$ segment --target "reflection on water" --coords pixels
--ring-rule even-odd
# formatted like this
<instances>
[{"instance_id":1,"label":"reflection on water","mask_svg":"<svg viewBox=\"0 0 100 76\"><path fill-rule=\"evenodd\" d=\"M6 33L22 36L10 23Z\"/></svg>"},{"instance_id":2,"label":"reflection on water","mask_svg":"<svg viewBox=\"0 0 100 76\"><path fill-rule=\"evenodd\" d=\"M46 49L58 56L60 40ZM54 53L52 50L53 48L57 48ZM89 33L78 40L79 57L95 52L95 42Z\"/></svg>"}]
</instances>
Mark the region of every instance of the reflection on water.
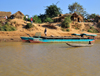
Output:
<instances>
[{"instance_id":1,"label":"reflection on water","mask_svg":"<svg viewBox=\"0 0 100 76\"><path fill-rule=\"evenodd\" d=\"M66 43L44 43L40 44L28 43L16 42L0 43L0 76L100 76L100 41L96 41L92 47L71 47L66 45Z\"/></svg>"}]
</instances>

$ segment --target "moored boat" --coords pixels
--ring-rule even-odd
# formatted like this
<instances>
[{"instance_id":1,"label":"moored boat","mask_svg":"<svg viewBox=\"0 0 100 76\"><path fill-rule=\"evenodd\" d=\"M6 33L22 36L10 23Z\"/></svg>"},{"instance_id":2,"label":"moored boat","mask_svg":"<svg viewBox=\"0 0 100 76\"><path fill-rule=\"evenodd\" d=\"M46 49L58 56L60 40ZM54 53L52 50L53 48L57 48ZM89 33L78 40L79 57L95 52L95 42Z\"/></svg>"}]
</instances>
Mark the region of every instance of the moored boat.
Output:
<instances>
[{"instance_id":1,"label":"moored boat","mask_svg":"<svg viewBox=\"0 0 100 76\"><path fill-rule=\"evenodd\" d=\"M31 38L33 37L29 38L29 41L32 43L41 43L54 42L87 42L95 40L93 39L87 39L81 38L83 39L79 38L65 38L67 39L63 38L64 39L60 38L62 39L58 38L54 39L56 38Z\"/></svg>"},{"instance_id":2,"label":"moored boat","mask_svg":"<svg viewBox=\"0 0 100 76\"><path fill-rule=\"evenodd\" d=\"M29 37L19 37L21 38L23 42L28 42L29 41Z\"/></svg>"},{"instance_id":3,"label":"moored boat","mask_svg":"<svg viewBox=\"0 0 100 76\"><path fill-rule=\"evenodd\" d=\"M67 45L75 47L89 47L93 45L94 44L82 44L70 43L66 43Z\"/></svg>"},{"instance_id":4,"label":"moored boat","mask_svg":"<svg viewBox=\"0 0 100 76\"><path fill-rule=\"evenodd\" d=\"M29 42L29 38L31 38L31 37L20 37L22 39L23 42ZM33 38L33 37L32 37Z\"/></svg>"},{"instance_id":5,"label":"moored boat","mask_svg":"<svg viewBox=\"0 0 100 76\"><path fill-rule=\"evenodd\" d=\"M87 35L89 34L75 34L74 32L73 36L74 35L80 36L82 37L78 37L66 36L63 37L59 36L52 36L48 37L44 36L40 36L28 37L21 37L22 41L29 41L31 43L40 43L53 42L85 42L94 41L96 39L91 38L93 39L86 37L84 37L80 35ZM91 34L90 33L89 36L95 36L97 35Z\"/></svg>"}]
</instances>

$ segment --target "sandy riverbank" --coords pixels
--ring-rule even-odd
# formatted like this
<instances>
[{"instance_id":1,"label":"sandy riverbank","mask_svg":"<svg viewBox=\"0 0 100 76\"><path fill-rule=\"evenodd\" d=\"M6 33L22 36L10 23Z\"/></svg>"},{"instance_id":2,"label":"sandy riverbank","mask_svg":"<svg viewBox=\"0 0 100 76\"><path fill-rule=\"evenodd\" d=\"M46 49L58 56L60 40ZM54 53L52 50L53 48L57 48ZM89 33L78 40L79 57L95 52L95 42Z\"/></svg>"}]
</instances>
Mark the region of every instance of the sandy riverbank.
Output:
<instances>
[{"instance_id":1,"label":"sandy riverbank","mask_svg":"<svg viewBox=\"0 0 100 76\"><path fill-rule=\"evenodd\" d=\"M26 26L26 22L24 20L20 19L14 19L9 22L13 23L11 22L17 22L12 26L14 26L18 29L15 31L0 31L0 42L18 42L22 41L20 37L22 36L29 37L30 34L31 38L33 36L35 36L36 32L40 32L42 37L43 35L44 37L44 32L45 26L47 29L47 36L52 36L50 35L57 36L71 36L72 33L79 33L77 34L82 33L90 33L86 31L82 31L82 29L86 29L85 28L84 22L78 23L82 25L82 27L78 30L71 28L73 27L68 28L71 30L69 32L65 31L62 31L62 28L58 25L62 25L61 24L60 22L56 23L52 23L51 25L55 26L56 28L57 29L53 29L46 26L48 25L49 25L49 23L45 23L39 24L33 23L34 27L30 29L25 29L24 27ZM97 37L95 38L100 39L100 33L96 33L97 35ZM28 21L27 23L29 23Z\"/></svg>"},{"instance_id":2,"label":"sandy riverbank","mask_svg":"<svg viewBox=\"0 0 100 76\"><path fill-rule=\"evenodd\" d=\"M21 42L22 41L20 37L22 36L29 37L30 34L31 37L35 36L35 33L37 32L19 32L13 31L15 32L0 32L0 42ZM56 36L71 36L72 33L61 32L57 32L54 34L51 33L51 35L50 33L46 36L52 36L50 35ZM96 39L100 39L100 34L98 32ZM41 33L41 36L44 36L44 33Z\"/></svg>"}]
</instances>

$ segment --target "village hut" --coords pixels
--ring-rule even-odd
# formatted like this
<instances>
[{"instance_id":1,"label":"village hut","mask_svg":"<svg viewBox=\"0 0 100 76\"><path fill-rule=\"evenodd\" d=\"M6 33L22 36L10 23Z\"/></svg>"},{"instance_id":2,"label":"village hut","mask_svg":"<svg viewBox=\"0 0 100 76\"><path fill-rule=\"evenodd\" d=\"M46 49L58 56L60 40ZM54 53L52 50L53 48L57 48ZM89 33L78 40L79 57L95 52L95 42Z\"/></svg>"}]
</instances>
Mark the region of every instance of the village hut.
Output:
<instances>
[{"instance_id":1,"label":"village hut","mask_svg":"<svg viewBox=\"0 0 100 76\"><path fill-rule=\"evenodd\" d=\"M77 22L83 22L84 17L81 15L79 15L75 13L73 13L71 17L71 20Z\"/></svg>"},{"instance_id":2,"label":"village hut","mask_svg":"<svg viewBox=\"0 0 100 76\"><path fill-rule=\"evenodd\" d=\"M59 15L58 16L58 17L51 18L55 21L53 22L60 22L64 21L65 17L70 15L72 14L61 14Z\"/></svg>"},{"instance_id":3,"label":"village hut","mask_svg":"<svg viewBox=\"0 0 100 76\"><path fill-rule=\"evenodd\" d=\"M0 11L0 20L4 19L6 15L7 19L8 18L11 16L11 12L6 12Z\"/></svg>"},{"instance_id":4,"label":"village hut","mask_svg":"<svg viewBox=\"0 0 100 76\"><path fill-rule=\"evenodd\" d=\"M83 22L84 21L84 17L82 15L78 15L78 22Z\"/></svg>"},{"instance_id":5,"label":"village hut","mask_svg":"<svg viewBox=\"0 0 100 76\"><path fill-rule=\"evenodd\" d=\"M70 16L71 16L71 20L77 22L83 22L84 17L81 15L79 15L75 13L71 14L61 14L57 17L51 18L55 21L53 22L60 22L64 21L65 17Z\"/></svg>"},{"instance_id":6,"label":"village hut","mask_svg":"<svg viewBox=\"0 0 100 76\"><path fill-rule=\"evenodd\" d=\"M14 14L10 16L12 17L10 18L14 18L23 19L24 15L22 12L19 11Z\"/></svg>"},{"instance_id":7,"label":"village hut","mask_svg":"<svg viewBox=\"0 0 100 76\"><path fill-rule=\"evenodd\" d=\"M96 16L94 19L94 21L99 23L100 21L100 16Z\"/></svg>"},{"instance_id":8,"label":"village hut","mask_svg":"<svg viewBox=\"0 0 100 76\"><path fill-rule=\"evenodd\" d=\"M78 15L75 13L73 13L71 17L71 20L76 21L78 21Z\"/></svg>"}]
</instances>

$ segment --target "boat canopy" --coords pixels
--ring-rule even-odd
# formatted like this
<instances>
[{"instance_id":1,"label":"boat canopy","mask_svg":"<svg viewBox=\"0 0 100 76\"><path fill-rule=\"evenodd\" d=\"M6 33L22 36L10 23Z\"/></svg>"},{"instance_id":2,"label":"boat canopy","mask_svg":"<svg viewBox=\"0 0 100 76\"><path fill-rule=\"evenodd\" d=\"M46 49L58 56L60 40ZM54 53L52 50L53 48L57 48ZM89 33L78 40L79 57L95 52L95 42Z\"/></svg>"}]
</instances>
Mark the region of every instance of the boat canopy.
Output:
<instances>
[{"instance_id":1,"label":"boat canopy","mask_svg":"<svg viewBox=\"0 0 100 76\"><path fill-rule=\"evenodd\" d=\"M74 35L81 36L81 34L72 33L74 34L71 35Z\"/></svg>"},{"instance_id":2,"label":"boat canopy","mask_svg":"<svg viewBox=\"0 0 100 76\"><path fill-rule=\"evenodd\" d=\"M81 35L92 36L97 36L97 34L88 34L84 33Z\"/></svg>"},{"instance_id":3,"label":"boat canopy","mask_svg":"<svg viewBox=\"0 0 100 76\"><path fill-rule=\"evenodd\" d=\"M72 35L83 36L83 35L90 36L98 36L95 34L88 34L84 33L80 34L73 33Z\"/></svg>"}]
</instances>

